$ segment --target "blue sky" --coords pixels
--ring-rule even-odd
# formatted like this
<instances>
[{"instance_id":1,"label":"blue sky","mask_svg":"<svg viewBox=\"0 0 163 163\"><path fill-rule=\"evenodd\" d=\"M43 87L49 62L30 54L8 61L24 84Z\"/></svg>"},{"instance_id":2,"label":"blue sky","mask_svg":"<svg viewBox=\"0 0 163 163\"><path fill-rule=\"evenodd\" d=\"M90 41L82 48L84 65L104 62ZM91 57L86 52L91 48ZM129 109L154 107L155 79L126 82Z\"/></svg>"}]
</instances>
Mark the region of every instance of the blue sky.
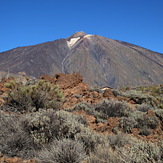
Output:
<instances>
[{"instance_id":1,"label":"blue sky","mask_svg":"<svg viewBox=\"0 0 163 163\"><path fill-rule=\"evenodd\" d=\"M107 37L108 38L124 41L138 45L149 49L155 51L163 53L163 0L0 0L0 52L17 47L31 45L53 40L67 37L78 31L83 31L89 34L95 34Z\"/></svg>"}]
</instances>

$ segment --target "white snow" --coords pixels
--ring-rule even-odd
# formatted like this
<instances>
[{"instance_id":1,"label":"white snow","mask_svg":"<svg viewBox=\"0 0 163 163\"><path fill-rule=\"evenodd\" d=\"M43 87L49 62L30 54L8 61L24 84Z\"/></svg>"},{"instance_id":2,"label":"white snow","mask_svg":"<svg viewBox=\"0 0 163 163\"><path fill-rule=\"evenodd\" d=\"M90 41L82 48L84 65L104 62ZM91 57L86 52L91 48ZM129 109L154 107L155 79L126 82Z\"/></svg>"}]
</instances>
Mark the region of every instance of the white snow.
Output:
<instances>
[{"instance_id":1,"label":"white snow","mask_svg":"<svg viewBox=\"0 0 163 163\"><path fill-rule=\"evenodd\" d=\"M73 45L75 45L76 42L82 38L80 37L76 37L78 38L71 38L70 41L67 41L67 44L70 49ZM94 36L89 34L87 36L86 34L83 38L91 39L89 38L92 36Z\"/></svg>"},{"instance_id":2,"label":"white snow","mask_svg":"<svg viewBox=\"0 0 163 163\"><path fill-rule=\"evenodd\" d=\"M84 38L86 38L90 39L91 36L94 36L89 34L87 35L85 35Z\"/></svg>"},{"instance_id":3,"label":"white snow","mask_svg":"<svg viewBox=\"0 0 163 163\"><path fill-rule=\"evenodd\" d=\"M67 41L68 46L71 47L81 38L79 37L75 38L73 38L69 41Z\"/></svg>"}]
</instances>

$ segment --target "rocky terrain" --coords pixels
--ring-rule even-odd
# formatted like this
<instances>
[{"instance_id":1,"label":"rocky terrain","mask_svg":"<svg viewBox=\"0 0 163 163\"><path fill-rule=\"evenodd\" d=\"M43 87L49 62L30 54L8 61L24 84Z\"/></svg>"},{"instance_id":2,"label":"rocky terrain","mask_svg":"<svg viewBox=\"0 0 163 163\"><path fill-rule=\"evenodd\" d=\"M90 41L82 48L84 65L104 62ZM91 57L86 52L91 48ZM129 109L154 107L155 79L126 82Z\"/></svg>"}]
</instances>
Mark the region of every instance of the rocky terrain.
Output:
<instances>
[{"instance_id":1,"label":"rocky terrain","mask_svg":"<svg viewBox=\"0 0 163 163\"><path fill-rule=\"evenodd\" d=\"M96 35L89 35L83 32L78 32L65 39L61 39L32 46L20 47L1 53L0 54L0 70L9 73L24 73L29 76L33 76L37 78L43 75L47 74L52 76L58 73L70 73L77 72L82 75L84 80L88 85L93 86L109 86L113 88L117 88L129 86L150 85L154 85L163 84L163 54L157 53L141 47L135 45L120 41L114 40L100 36Z\"/></svg>"},{"instance_id":2,"label":"rocky terrain","mask_svg":"<svg viewBox=\"0 0 163 163\"><path fill-rule=\"evenodd\" d=\"M89 87L83 80L82 76L77 73L69 74L59 73L53 76L45 75L37 79L30 78L26 76L22 77L16 77L2 78L0 84L0 162L3 163L29 163L44 162L48 163L53 162L81 162L85 163L104 162L113 162L117 163L126 162L130 163L134 161L137 163L162 162L163 158L162 148L163 142L163 85L132 87L127 87L120 90L109 88Z\"/></svg>"}]
</instances>

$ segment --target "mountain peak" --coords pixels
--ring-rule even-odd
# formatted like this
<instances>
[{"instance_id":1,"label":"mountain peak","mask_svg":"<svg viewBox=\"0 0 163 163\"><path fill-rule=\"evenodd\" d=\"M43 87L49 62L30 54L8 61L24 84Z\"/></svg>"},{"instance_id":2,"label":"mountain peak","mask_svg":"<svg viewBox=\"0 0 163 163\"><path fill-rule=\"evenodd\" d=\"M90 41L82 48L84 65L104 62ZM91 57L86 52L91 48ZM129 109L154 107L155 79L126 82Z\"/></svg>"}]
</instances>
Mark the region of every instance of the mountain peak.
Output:
<instances>
[{"instance_id":1,"label":"mountain peak","mask_svg":"<svg viewBox=\"0 0 163 163\"><path fill-rule=\"evenodd\" d=\"M81 31L79 32L77 32L72 35L66 39L68 39L68 40L72 38L76 38L80 37L81 38L87 35L85 32Z\"/></svg>"},{"instance_id":2,"label":"mountain peak","mask_svg":"<svg viewBox=\"0 0 163 163\"><path fill-rule=\"evenodd\" d=\"M163 83L163 54L157 53L132 44L121 42L123 41L117 41L96 35L92 35L81 32L77 32L65 39L60 39L55 41L44 43L38 45L13 49L2 53L0 53L0 71L8 72L10 69L10 73L14 73L25 72L27 75L37 77L41 76L45 74L53 75L57 73L68 73L77 72L83 76L84 80L88 85L95 86L109 86L113 88L123 87L127 86L150 85L157 85Z\"/></svg>"}]
</instances>

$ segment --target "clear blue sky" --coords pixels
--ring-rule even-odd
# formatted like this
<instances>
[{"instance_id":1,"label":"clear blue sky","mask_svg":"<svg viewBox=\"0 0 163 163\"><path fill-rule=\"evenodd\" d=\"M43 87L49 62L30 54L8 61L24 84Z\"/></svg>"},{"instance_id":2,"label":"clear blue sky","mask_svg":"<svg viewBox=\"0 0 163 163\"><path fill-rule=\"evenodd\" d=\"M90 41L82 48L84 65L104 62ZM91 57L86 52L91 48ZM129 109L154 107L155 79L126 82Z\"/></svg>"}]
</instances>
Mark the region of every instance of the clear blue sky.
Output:
<instances>
[{"instance_id":1,"label":"clear blue sky","mask_svg":"<svg viewBox=\"0 0 163 163\"><path fill-rule=\"evenodd\" d=\"M65 38L78 31L83 31L89 34L95 34L104 36L108 38L129 42L155 51L163 53L163 0L0 0L0 52L11 49L16 47L36 44L61 38Z\"/></svg>"}]
</instances>

